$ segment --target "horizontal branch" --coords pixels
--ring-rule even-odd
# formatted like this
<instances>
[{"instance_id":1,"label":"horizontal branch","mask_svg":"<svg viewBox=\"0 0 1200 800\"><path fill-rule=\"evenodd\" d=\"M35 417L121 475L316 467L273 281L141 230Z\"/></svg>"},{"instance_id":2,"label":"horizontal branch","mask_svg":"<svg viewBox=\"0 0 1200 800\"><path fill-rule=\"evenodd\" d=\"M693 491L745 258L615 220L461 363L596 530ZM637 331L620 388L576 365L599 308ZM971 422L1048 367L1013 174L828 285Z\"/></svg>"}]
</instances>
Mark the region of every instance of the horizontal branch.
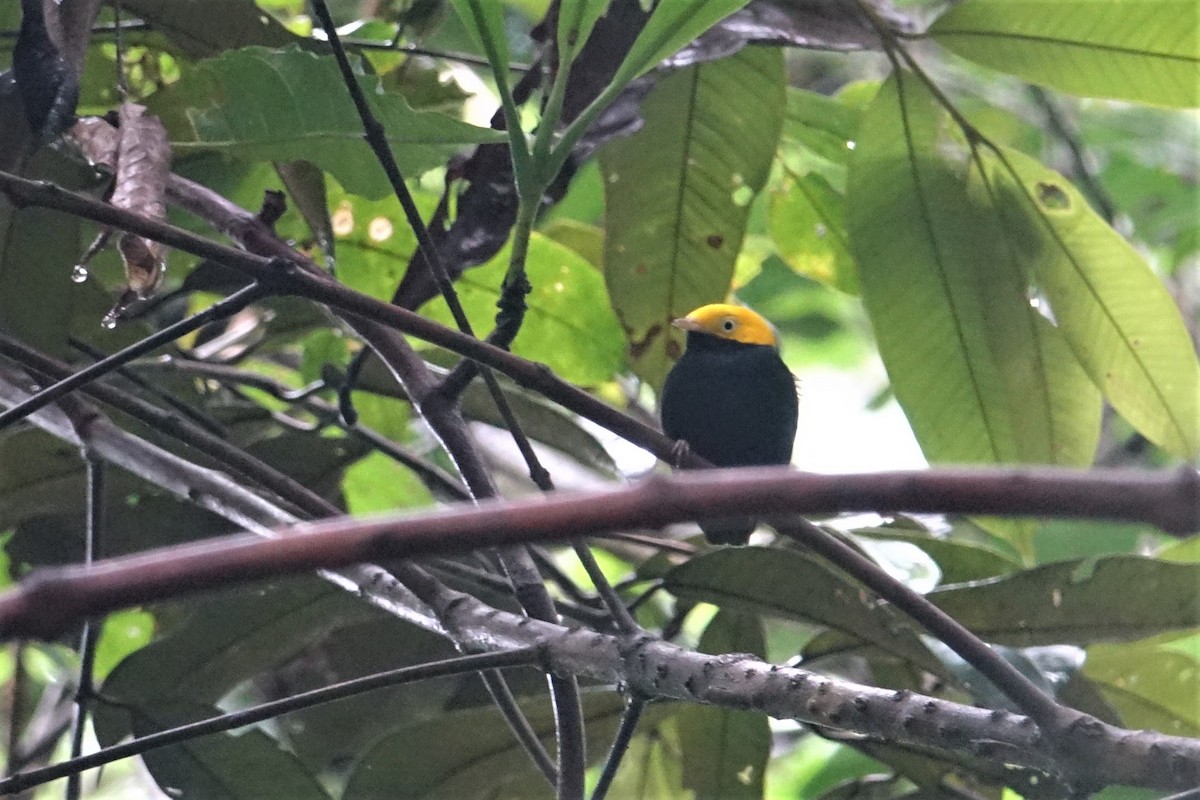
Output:
<instances>
[{"instance_id":1,"label":"horizontal branch","mask_svg":"<svg viewBox=\"0 0 1200 800\"><path fill-rule=\"evenodd\" d=\"M183 593L322 568L338 568L368 561L461 553L482 548L601 535L628 527L659 527L696 518L751 513L769 515L858 511L1032 515L1105 518L1148 522L1182 535L1200 527L1200 473L1190 468L1160 473L1123 470L1076 471L1061 469L971 469L818 476L782 468L746 468L649 478L631 486L608 490L558 494L524 501L490 500L472 506L359 520L344 518L292 526L285 536L264 540L256 536L237 536L160 549L96 563L93 567L54 567L35 571L15 589L0 596L0 636L55 637L77 620L139 603L163 600Z\"/></svg>"}]
</instances>

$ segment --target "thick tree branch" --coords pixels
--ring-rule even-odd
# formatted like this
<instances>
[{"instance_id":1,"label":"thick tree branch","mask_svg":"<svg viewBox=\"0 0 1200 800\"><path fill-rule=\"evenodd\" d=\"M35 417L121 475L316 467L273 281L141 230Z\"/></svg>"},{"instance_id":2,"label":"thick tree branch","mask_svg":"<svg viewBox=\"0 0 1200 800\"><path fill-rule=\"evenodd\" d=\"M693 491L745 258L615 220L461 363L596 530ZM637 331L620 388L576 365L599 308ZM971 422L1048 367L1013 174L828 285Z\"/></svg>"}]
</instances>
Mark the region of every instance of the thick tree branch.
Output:
<instances>
[{"instance_id":1,"label":"thick tree branch","mask_svg":"<svg viewBox=\"0 0 1200 800\"><path fill-rule=\"evenodd\" d=\"M284 536L265 540L244 535L177 546L100 562L94 570L75 566L36 570L17 588L0 596L0 635L53 637L84 616L200 590L320 568L336 568L371 560L456 554L483 548L593 536L637 524L657 527L694 518L698 509L718 517L741 513L783 514L800 510L811 512L898 510L927 513L948 510L978 514L996 513L1081 515L1080 504L1090 509L1089 515L1131 519L1127 506L1142 509L1139 520L1158 518L1164 505L1186 510L1194 524L1200 477L1192 468L1168 474L1117 470L1086 472L1058 469L988 469L823 476L800 473L780 468L712 470L669 478L656 476L625 488L562 494L525 501L486 501L474 506L360 520L343 518L294 526Z\"/></svg>"}]
</instances>

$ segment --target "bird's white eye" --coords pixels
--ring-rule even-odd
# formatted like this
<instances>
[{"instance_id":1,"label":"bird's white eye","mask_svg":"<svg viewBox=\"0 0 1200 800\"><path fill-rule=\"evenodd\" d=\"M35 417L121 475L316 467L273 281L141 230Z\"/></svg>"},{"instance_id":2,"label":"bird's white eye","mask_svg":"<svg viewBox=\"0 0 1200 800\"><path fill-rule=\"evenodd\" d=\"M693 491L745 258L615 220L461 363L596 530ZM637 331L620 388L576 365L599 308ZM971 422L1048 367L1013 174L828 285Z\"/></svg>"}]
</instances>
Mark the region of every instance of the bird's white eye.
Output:
<instances>
[{"instance_id":1,"label":"bird's white eye","mask_svg":"<svg viewBox=\"0 0 1200 800\"><path fill-rule=\"evenodd\" d=\"M735 321L731 318L726 318L722 323L722 327L725 332L729 332L733 331L736 325Z\"/></svg>"}]
</instances>

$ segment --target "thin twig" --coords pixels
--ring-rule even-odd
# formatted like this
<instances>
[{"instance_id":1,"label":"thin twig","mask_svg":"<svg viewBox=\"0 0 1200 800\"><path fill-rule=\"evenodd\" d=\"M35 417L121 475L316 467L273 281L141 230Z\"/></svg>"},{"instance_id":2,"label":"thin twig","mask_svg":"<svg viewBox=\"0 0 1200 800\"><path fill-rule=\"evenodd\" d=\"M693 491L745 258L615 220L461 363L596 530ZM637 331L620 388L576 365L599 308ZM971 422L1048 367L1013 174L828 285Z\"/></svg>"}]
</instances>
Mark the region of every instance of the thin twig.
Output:
<instances>
[{"instance_id":1,"label":"thin twig","mask_svg":"<svg viewBox=\"0 0 1200 800\"><path fill-rule=\"evenodd\" d=\"M106 383L97 382L83 387L82 392L118 409L187 444L224 465L233 473L246 477L274 493L309 516L317 518L341 515L341 510L305 486L220 437L193 423ZM69 367L0 332L0 354L29 369L55 377L70 375Z\"/></svg>"},{"instance_id":2,"label":"thin twig","mask_svg":"<svg viewBox=\"0 0 1200 800\"><path fill-rule=\"evenodd\" d=\"M486 670L480 672L480 677L493 701L504 717L507 724L535 766L552 787L557 785L559 780L558 768L524 714L520 712L520 707L503 676L498 670Z\"/></svg>"},{"instance_id":3,"label":"thin twig","mask_svg":"<svg viewBox=\"0 0 1200 800\"><path fill-rule=\"evenodd\" d=\"M347 88L364 128L364 136L384 170L417 240L419 252L437 283L457 325L464 334L473 335L471 325L437 252L437 248L408 189L390 146L383 126L375 116L354 74L326 4L323 0L313 0L312 7L327 37ZM568 797L581 796L584 770L582 713L577 684L573 677L549 676L559 744L559 796L563 798L563 782L578 783L578 791L572 790ZM554 604L527 553L501 551L500 555L518 600L530 616L548 621L556 619ZM460 416L443 413L443 409L430 409L417 397L419 408L441 437L460 467L469 490L476 498L496 495L489 476L466 466L475 462L473 445L463 436L451 438L446 425L466 427ZM484 377L498 407L504 411L508 404L493 374L485 370ZM498 80L503 94L505 83L502 74ZM456 450L451 446L456 440L462 445ZM519 715L519 709L514 706L512 712Z\"/></svg>"},{"instance_id":4,"label":"thin twig","mask_svg":"<svg viewBox=\"0 0 1200 800\"><path fill-rule=\"evenodd\" d=\"M144 379L133 370L137 365L117 367L113 373L128 381L141 390L216 436L226 438L229 434L228 428L213 417L158 386ZM75 337L68 337L68 343L71 347L95 361L108 357L109 354ZM164 356L167 360L172 357Z\"/></svg>"},{"instance_id":5,"label":"thin twig","mask_svg":"<svg viewBox=\"0 0 1200 800\"><path fill-rule=\"evenodd\" d=\"M82 771L170 745L242 727L322 704L401 684L483 670L526 665L536 662L538 655L535 649L520 649L460 657L382 672L295 695L281 700L265 703L243 710L161 731L84 756L0 780L0 794L16 793L67 776L78 776Z\"/></svg>"},{"instance_id":6,"label":"thin twig","mask_svg":"<svg viewBox=\"0 0 1200 800\"><path fill-rule=\"evenodd\" d=\"M424 480L434 485L449 498L456 500L469 500L470 496L459 480L431 461L398 444L377 431L357 423L347 424L336 407L314 395L324 384L318 384L294 390L265 375L235 367L172 356L168 356L158 360L134 365L134 369L151 370L169 369L210 378L226 385L243 385L266 393L279 400L295 404L318 417L325 424L336 425L352 436L360 439L399 463L415 472Z\"/></svg>"},{"instance_id":7,"label":"thin twig","mask_svg":"<svg viewBox=\"0 0 1200 800\"><path fill-rule=\"evenodd\" d=\"M442 50L413 45L398 44L391 41L365 39L354 37L342 37L342 41L347 47L362 50L380 50L400 52L412 55L423 56L457 62L475 66L488 67L489 63L486 58L466 53ZM528 64L509 62L508 67L509 71L522 74L528 72L532 66Z\"/></svg>"},{"instance_id":8,"label":"thin twig","mask_svg":"<svg viewBox=\"0 0 1200 800\"><path fill-rule=\"evenodd\" d=\"M109 372L113 369L175 340L213 321L231 316L267 294L259 284L255 283L241 289L204 310L148 336L134 344L115 353L38 392L25 401L0 413L0 430L18 420Z\"/></svg>"},{"instance_id":9,"label":"thin twig","mask_svg":"<svg viewBox=\"0 0 1200 800\"><path fill-rule=\"evenodd\" d=\"M644 699L631 695L621 718L619 727L590 800L604 800L624 756L635 733L646 704Z\"/></svg>"},{"instance_id":10,"label":"thin twig","mask_svg":"<svg viewBox=\"0 0 1200 800\"><path fill-rule=\"evenodd\" d=\"M7 719L7 738L5 774L10 776L18 769L19 747L22 728L25 722L25 694L27 690L27 679L28 675L25 665L24 653L27 645L24 641L15 641L12 646L13 673L7 685L9 705Z\"/></svg>"},{"instance_id":11,"label":"thin twig","mask_svg":"<svg viewBox=\"0 0 1200 800\"><path fill-rule=\"evenodd\" d=\"M1041 87L1029 86L1029 94L1045 116L1048 128L1067 148L1071 158L1072 174L1097 209L1102 218L1111 225L1117 216L1116 204L1089 164L1084 144L1056 101Z\"/></svg>"},{"instance_id":12,"label":"thin twig","mask_svg":"<svg viewBox=\"0 0 1200 800\"><path fill-rule=\"evenodd\" d=\"M102 620L90 617L84 621L80 645L80 669L75 701L75 712L72 724L70 754L71 759L79 758L82 753L83 739L87 726L90 704L95 694L94 679L94 668L96 652ZM84 555L83 564L89 567L96 558L104 558L104 463L85 453L87 481L87 502ZM80 773L74 773L69 776L66 791L66 800L78 800L83 790Z\"/></svg>"}]
</instances>

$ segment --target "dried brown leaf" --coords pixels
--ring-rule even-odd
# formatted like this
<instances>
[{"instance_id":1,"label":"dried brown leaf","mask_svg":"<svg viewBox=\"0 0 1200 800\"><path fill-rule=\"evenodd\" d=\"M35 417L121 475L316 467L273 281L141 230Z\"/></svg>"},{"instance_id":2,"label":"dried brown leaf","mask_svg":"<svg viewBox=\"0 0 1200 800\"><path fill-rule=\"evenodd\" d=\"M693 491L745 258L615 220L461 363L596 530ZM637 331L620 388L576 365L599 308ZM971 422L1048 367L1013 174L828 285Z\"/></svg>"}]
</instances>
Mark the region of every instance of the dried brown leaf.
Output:
<instances>
[{"instance_id":1,"label":"dried brown leaf","mask_svg":"<svg viewBox=\"0 0 1200 800\"><path fill-rule=\"evenodd\" d=\"M115 173L120 139L118 130L102 117L86 117L78 119L70 133L84 154L92 164L106 167Z\"/></svg>"},{"instance_id":2,"label":"dried brown leaf","mask_svg":"<svg viewBox=\"0 0 1200 800\"><path fill-rule=\"evenodd\" d=\"M127 102L119 108L119 143L115 186L110 202L115 206L132 212L149 219L164 220L166 216L166 187L169 174L171 153L165 129L158 118L146 113L145 107ZM119 239L118 248L124 262L128 286L140 299L153 293L160 282L167 249L159 243L125 232Z\"/></svg>"}]
</instances>

